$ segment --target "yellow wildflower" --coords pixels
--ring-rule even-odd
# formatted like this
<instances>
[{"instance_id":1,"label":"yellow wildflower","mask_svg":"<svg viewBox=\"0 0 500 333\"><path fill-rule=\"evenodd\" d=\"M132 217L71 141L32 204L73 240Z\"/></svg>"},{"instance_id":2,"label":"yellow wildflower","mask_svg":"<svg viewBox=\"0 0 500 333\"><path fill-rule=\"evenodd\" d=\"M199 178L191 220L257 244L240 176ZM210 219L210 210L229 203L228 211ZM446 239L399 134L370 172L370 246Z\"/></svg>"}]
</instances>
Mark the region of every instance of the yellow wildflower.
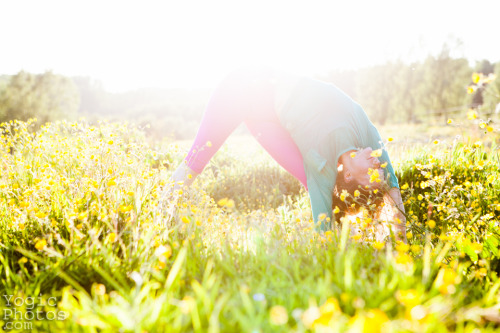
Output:
<instances>
[{"instance_id":1,"label":"yellow wildflower","mask_svg":"<svg viewBox=\"0 0 500 333\"><path fill-rule=\"evenodd\" d=\"M397 264L406 265L413 263L413 260L411 256L405 253L399 253L399 254L396 258L396 262Z\"/></svg>"},{"instance_id":2,"label":"yellow wildflower","mask_svg":"<svg viewBox=\"0 0 500 333\"><path fill-rule=\"evenodd\" d=\"M371 156L373 157L377 157L377 158L381 156L382 155L382 151L381 149L377 149L377 150L372 151Z\"/></svg>"},{"instance_id":3,"label":"yellow wildflower","mask_svg":"<svg viewBox=\"0 0 500 333\"><path fill-rule=\"evenodd\" d=\"M119 210L120 212L125 213L131 211L133 209L133 205L120 205Z\"/></svg>"},{"instance_id":4,"label":"yellow wildflower","mask_svg":"<svg viewBox=\"0 0 500 333\"><path fill-rule=\"evenodd\" d=\"M476 278L484 278L487 274L487 269L485 267L481 267L475 274Z\"/></svg>"},{"instance_id":5,"label":"yellow wildflower","mask_svg":"<svg viewBox=\"0 0 500 333\"><path fill-rule=\"evenodd\" d=\"M350 237L355 241L359 241L362 237L362 236L361 234L357 234Z\"/></svg>"},{"instance_id":6,"label":"yellow wildflower","mask_svg":"<svg viewBox=\"0 0 500 333\"><path fill-rule=\"evenodd\" d=\"M107 240L112 243L115 242L117 234L116 236L116 233L112 232L109 235L108 233Z\"/></svg>"},{"instance_id":7,"label":"yellow wildflower","mask_svg":"<svg viewBox=\"0 0 500 333\"><path fill-rule=\"evenodd\" d=\"M448 284L455 284L459 282L459 279L457 279L458 275L453 269L448 268L444 270L443 279L443 283Z\"/></svg>"},{"instance_id":8,"label":"yellow wildflower","mask_svg":"<svg viewBox=\"0 0 500 333\"><path fill-rule=\"evenodd\" d=\"M313 328L320 328L320 326L329 326L331 321L334 316L341 313L340 307L338 301L333 297L331 297L326 300L324 304L319 307L319 312L320 316L313 323Z\"/></svg>"},{"instance_id":9,"label":"yellow wildflower","mask_svg":"<svg viewBox=\"0 0 500 333\"><path fill-rule=\"evenodd\" d=\"M35 216L39 218L45 218L48 214L44 212L40 211L35 214Z\"/></svg>"},{"instance_id":10,"label":"yellow wildflower","mask_svg":"<svg viewBox=\"0 0 500 333\"><path fill-rule=\"evenodd\" d=\"M24 264L28 262L28 259L25 257L23 257L19 259L18 262L20 264Z\"/></svg>"},{"instance_id":11,"label":"yellow wildflower","mask_svg":"<svg viewBox=\"0 0 500 333\"><path fill-rule=\"evenodd\" d=\"M474 72L472 75L472 81L475 85L476 84L480 81L482 75L483 74L479 73Z\"/></svg>"},{"instance_id":12,"label":"yellow wildflower","mask_svg":"<svg viewBox=\"0 0 500 333\"><path fill-rule=\"evenodd\" d=\"M359 327L360 331L365 332L375 333L379 333L387 331L386 326L389 322L389 319L386 314L382 310L378 309L370 309L367 313L363 314L357 314L350 320L350 324L354 327Z\"/></svg>"},{"instance_id":13,"label":"yellow wildflower","mask_svg":"<svg viewBox=\"0 0 500 333\"><path fill-rule=\"evenodd\" d=\"M95 290L95 294L99 296L101 296L105 295L106 291L106 289L105 285L101 284L97 284L94 286Z\"/></svg>"},{"instance_id":14,"label":"yellow wildflower","mask_svg":"<svg viewBox=\"0 0 500 333\"><path fill-rule=\"evenodd\" d=\"M419 299L419 295L417 291L414 289L409 289L407 290L400 290L396 292L396 299L402 304L407 307L411 308L419 304L420 303Z\"/></svg>"},{"instance_id":15,"label":"yellow wildflower","mask_svg":"<svg viewBox=\"0 0 500 333\"><path fill-rule=\"evenodd\" d=\"M47 243L45 239L41 239L36 242L35 247L36 249L41 251L42 250L46 247Z\"/></svg>"},{"instance_id":16,"label":"yellow wildflower","mask_svg":"<svg viewBox=\"0 0 500 333\"><path fill-rule=\"evenodd\" d=\"M276 325L278 326L286 324L288 321L288 314L286 308L282 306L278 305L271 307L269 311L269 316L270 322L272 325Z\"/></svg>"},{"instance_id":17,"label":"yellow wildflower","mask_svg":"<svg viewBox=\"0 0 500 333\"><path fill-rule=\"evenodd\" d=\"M371 168L369 168L368 171L368 175L370 175L370 183L377 182L377 183L381 182L380 176L378 170L375 170Z\"/></svg>"},{"instance_id":18,"label":"yellow wildflower","mask_svg":"<svg viewBox=\"0 0 500 333\"><path fill-rule=\"evenodd\" d=\"M154 253L156 257L163 257L167 259L172 255L172 248L168 245L160 245L155 251Z\"/></svg>"},{"instance_id":19,"label":"yellow wildflower","mask_svg":"<svg viewBox=\"0 0 500 333\"><path fill-rule=\"evenodd\" d=\"M409 251L410 247L408 244L402 243L400 243L396 245L396 250L399 252L404 253Z\"/></svg>"},{"instance_id":20,"label":"yellow wildflower","mask_svg":"<svg viewBox=\"0 0 500 333\"><path fill-rule=\"evenodd\" d=\"M455 285L460 282L460 278L455 270L448 268L441 268L437 276L435 281L435 285L438 289L441 294L451 294L455 293L456 289Z\"/></svg>"},{"instance_id":21,"label":"yellow wildflower","mask_svg":"<svg viewBox=\"0 0 500 333\"><path fill-rule=\"evenodd\" d=\"M472 243L471 246L473 249L475 253L481 253L483 249L483 244L479 243Z\"/></svg>"},{"instance_id":22,"label":"yellow wildflower","mask_svg":"<svg viewBox=\"0 0 500 333\"><path fill-rule=\"evenodd\" d=\"M184 314L188 314L196 307L196 303L195 299L192 296L186 295L181 302L180 307L182 313Z\"/></svg>"},{"instance_id":23,"label":"yellow wildflower","mask_svg":"<svg viewBox=\"0 0 500 333\"><path fill-rule=\"evenodd\" d=\"M473 120L477 118L477 112L475 110L471 109L467 112L467 117L469 120Z\"/></svg>"},{"instance_id":24,"label":"yellow wildflower","mask_svg":"<svg viewBox=\"0 0 500 333\"><path fill-rule=\"evenodd\" d=\"M233 208L234 206L234 201L231 199L225 198L218 200L217 204L222 207Z\"/></svg>"},{"instance_id":25,"label":"yellow wildflower","mask_svg":"<svg viewBox=\"0 0 500 333\"><path fill-rule=\"evenodd\" d=\"M315 321L319 318L321 314L318 307L316 306L311 306L306 310L305 310L301 317L301 319L304 324L306 328L312 328Z\"/></svg>"}]
</instances>

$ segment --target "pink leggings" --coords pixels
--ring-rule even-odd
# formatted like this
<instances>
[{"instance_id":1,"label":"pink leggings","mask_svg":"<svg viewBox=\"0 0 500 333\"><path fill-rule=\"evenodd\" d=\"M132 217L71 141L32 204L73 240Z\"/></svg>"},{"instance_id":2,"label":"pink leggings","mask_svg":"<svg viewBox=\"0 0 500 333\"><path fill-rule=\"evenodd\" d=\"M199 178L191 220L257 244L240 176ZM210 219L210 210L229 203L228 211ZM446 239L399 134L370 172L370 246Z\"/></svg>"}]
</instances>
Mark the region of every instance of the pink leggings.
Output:
<instances>
[{"instance_id":1,"label":"pink leggings","mask_svg":"<svg viewBox=\"0 0 500 333\"><path fill-rule=\"evenodd\" d=\"M186 158L187 165L197 173L201 173L211 158L218 150L227 138L240 123L244 122L252 134L266 150L281 166L295 177L307 188L307 184L302 155L289 133L281 124L275 111L274 100L274 87L270 81L272 77L270 71L264 70L255 71L241 70L232 73L221 82L212 95L207 106L199 129L194 142ZM211 142L211 147L207 147L207 142Z\"/></svg>"}]
</instances>

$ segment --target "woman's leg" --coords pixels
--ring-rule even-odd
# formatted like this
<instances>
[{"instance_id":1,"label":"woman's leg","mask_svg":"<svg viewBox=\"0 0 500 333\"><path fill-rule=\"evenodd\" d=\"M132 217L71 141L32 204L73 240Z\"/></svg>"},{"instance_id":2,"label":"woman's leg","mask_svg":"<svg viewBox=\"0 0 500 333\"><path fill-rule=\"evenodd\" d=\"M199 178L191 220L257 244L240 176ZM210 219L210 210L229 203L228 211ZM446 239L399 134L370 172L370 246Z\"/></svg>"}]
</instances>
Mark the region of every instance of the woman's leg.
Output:
<instances>
[{"instance_id":1,"label":"woman's leg","mask_svg":"<svg viewBox=\"0 0 500 333\"><path fill-rule=\"evenodd\" d=\"M218 150L230 134L234 131L237 126L243 122L249 110L251 99L251 84L250 80L245 72L234 72L221 82L212 95L207 106L200 126L198 132L185 160L187 166L198 174L202 172L204 168L211 158Z\"/></svg>"},{"instance_id":2,"label":"woman's leg","mask_svg":"<svg viewBox=\"0 0 500 333\"><path fill-rule=\"evenodd\" d=\"M263 71L249 71L244 70L234 72L223 81L212 95L208 104L195 140L185 160L188 168L197 174L201 173L203 169L211 158L235 128L244 121L252 134L256 137L259 142L279 164L294 176L307 188L307 182L303 165L302 155L289 133L281 124L274 109L274 87L271 83L269 72Z\"/></svg>"},{"instance_id":3,"label":"woman's leg","mask_svg":"<svg viewBox=\"0 0 500 333\"><path fill-rule=\"evenodd\" d=\"M307 181L303 163L303 159L299 150L288 131L282 126L276 118L277 121L268 121L264 122L254 121L246 121L246 124L251 133L273 158L286 170L302 183L307 190Z\"/></svg>"}]
</instances>

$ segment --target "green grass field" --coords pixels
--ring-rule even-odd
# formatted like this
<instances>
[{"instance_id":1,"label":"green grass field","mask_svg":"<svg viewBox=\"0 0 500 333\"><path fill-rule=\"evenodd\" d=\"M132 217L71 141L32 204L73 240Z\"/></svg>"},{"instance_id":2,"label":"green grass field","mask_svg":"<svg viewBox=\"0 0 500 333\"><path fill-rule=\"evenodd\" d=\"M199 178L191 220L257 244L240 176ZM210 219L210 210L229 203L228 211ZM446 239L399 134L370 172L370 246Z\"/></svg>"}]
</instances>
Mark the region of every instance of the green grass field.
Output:
<instances>
[{"instance_id":1,"label":"green grass field","mask_svg":"<svg viewBox=\"0 0 500 333\"><path fill-rule=\"evenodd\" d=\"M500 330L500 152L495 142L500 132L452 124L442 128L382 127L401 187L407 215L409 245L374 239L370 230L380 222L364 215L338 225L337 229L321 235L315 232L307 192L252 141L235 137L216 155L194 186L180 194L177 201L166 200L163 194L171 174L184 155L185 143L150 143L141 132L128 125L103 123L92 126L83 121L75 123L53 123L36 130L31 122L2 123L0 195L0 287L1 327L8 332L415 332L495 332Z\"/></svg>"}]
</instances>

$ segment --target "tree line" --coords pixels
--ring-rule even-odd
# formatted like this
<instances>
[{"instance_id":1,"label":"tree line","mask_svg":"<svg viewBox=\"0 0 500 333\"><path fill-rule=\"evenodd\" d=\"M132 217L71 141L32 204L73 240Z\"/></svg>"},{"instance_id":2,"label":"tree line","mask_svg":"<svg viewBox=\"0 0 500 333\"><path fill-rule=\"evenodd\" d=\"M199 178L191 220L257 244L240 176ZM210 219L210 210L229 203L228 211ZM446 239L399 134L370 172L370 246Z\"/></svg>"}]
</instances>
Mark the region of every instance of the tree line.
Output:
<instances>
[{"instance_id":1,"label":"tree line","mask_svg":"<svg viewBox=\"0 0 500 333\"><path fill-rule=\"evenodd\" d=\"M500 62L495 64L485 60L472 65L464 58L453 58L448 49L444 47L440 54L428 57L421 61L410 63L395 61L359 69L343 71L338 70L316 77L322 80L334 83L361 104L374 122L378 124L397 123L425 123L446 122L448 118L465 116L469 108L475 108L487 117L498 111L500 98L498 94L500 90ZM178 139L188 139L194 136L211 91L179 89L144 89L122 93L111 93L106 91L100 82L87 77L77 77L69 78L49 72L41 74L33 74L22 71L12 76L0 76L0 122L16 119L23 120L37 118L39 124L62 119L73 120L83 116L92 122L104 118L114 121L129 121L144 127L149 134L158 138L169 136ZM487 75L493 73L499 78L493 82L470 89L475 71Z\"/></svg>"},{"instance_id":2,"label":"tree line","mask_svg":"<svg viewBox=\"0 0 500 333\"><path fill-rule=\"evenodd\" d=\"M500 63L492 63L486 59L471 66L465 58L454 58L450 56L448 49L444 48L438 56L428 56L425 60L408 64L401 61L396 61L357 70L347 71L332 71L320 78L329 81L337 85L362 105L373 121L380 124L391 123L425 123L446 122L451 117L457 117L464 116L470 108L478 110L487 117L493 114L498 107L500 99L498 92L500 88ZM499 79L489 84L480 86L471 91L473 73L495 74Z\"/></svg>"},{"instance_id":3,"label":"tree line","mask_svg":"<svg viewBox=\"0 0 500 333\"><path fill-rule=\"evenodd\" d=\"M0 77L0 122L12 120L16 119L21 120L27 120L31 118L36 118L42 123L59 119L70 119L76 116L80 102L80 96L78 88L71 78L66 77L48 72L37 75L22 71L17 74L10 77L6 76Z\"/></svg>"}]
</instances>

